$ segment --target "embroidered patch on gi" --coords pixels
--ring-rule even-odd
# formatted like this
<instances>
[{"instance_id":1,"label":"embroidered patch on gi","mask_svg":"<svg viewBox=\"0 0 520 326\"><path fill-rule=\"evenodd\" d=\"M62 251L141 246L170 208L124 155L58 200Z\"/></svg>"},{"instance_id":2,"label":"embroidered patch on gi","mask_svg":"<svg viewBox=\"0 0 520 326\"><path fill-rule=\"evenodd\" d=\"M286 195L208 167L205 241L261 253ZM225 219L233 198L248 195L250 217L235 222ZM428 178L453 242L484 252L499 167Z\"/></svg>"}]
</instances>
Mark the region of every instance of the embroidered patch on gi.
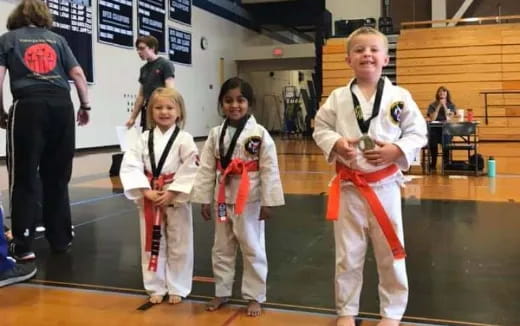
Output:
<instances>
[{"instance_id":1,"label":"embroidered patch on gi","mask_svg":"<svg viewBox=\"0 0 520 326\"><path fill-rule=\"evenodd\" d=\"M253 136L248 138L245 144L245 148L246 152L252 155L258 155L259 153L260 147L262 142L262 138L258 136Z\"/></svg>"},{"instance_id":2,"label":"embroidered patch on gi","mask_svg":"<svg viewBox=\"0 0 520 326\"><path fill-rule=\"evenodd\" d=\"M391 104L389 113L390 115L390 119L394 124L398 124L401 120L401 115L402 111L404 108L404 102L400 101L399 101Z\"/></svg>"}]
</instances>

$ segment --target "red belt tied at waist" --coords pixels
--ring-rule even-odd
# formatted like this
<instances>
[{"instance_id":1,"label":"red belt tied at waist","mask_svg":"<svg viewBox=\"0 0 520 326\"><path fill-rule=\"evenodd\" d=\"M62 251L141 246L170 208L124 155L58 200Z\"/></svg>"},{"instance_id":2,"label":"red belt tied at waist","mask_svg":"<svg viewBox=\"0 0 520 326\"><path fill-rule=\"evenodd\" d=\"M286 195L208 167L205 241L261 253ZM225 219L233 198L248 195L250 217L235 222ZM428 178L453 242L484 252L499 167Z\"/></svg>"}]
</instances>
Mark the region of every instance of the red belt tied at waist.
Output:
<instances>
[{"instance_id":1,"label":"red belt tied at waist","mask_svg":"<svg viewBox=\"0 0 520 326\"><path fill-rule=\"evenodd\" d=\"M338 216L340 196L340 186L341 180L346 181L351 181L365 199L369 206L383 232L386 239L393 253L394 259L406 258L406 254L402 245L392 225L388 216L377 195L369 184L375 182L379 181L396 173L400 169L394 164L383 169L370 173L362 173L356 170L347 167L341 164L337 163L336 168L337 173L329 188L329 194L326 220L337 220Z\"/></svg>"},{"instance_id":2,"label":"red belt tied at waist","mask_svg":"<svg viewBox=\"0 0 520 326\"><path fill-rule=\"evenodd\" d=\"M239 175L241 176L238 190L235 201L235 214L242 214L244 210L249 194L249 179L248 172L257 171L259 170L258 160L246 161L235 158L229 164L226 169L223 169L220 160L217 160L217 168L221 173L218 190L217 201L217 219L221 222L227 222L226 196L225 191L226 179L228 175Z\"/></svg>"},{"instance_id":3,"label":"red belt tied at waist","mask_svg":"<svg viewBox=\"0 0 520 326\"><path fill-rule=\"evenodd\" d=\"M145 197L144 200L145 235L145 252L151 252L151 256L148 268L151 271L156 271L159 251L160 247L161 229L161 220L164 215L163 209L154 205L153 202ZM162 174L157 178L153 178L153 174L147 171L145 173L153 190L163 190L164 186L173 182L174 173L168 174Z\"/></svg>"}]
</instances>

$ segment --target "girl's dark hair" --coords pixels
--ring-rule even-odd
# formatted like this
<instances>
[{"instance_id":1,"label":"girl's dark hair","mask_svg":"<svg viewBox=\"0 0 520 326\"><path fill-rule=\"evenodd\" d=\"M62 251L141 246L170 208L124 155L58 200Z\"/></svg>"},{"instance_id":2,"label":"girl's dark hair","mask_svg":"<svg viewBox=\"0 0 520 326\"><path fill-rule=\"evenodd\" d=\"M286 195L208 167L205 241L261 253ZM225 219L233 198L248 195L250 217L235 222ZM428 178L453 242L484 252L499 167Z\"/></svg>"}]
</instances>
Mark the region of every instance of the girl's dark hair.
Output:
<instances>
[{"instance_id":1,"label":"girl's dark hair","mask_svg":"<svg viewBox=\"0 0 520 326\"><path fill-rule=\"evenodd\" d=\"M446 99L447 103L452 104L451 96L449 91L446 87L442 86L440 86L437 90L435 96L436 102L438 102L440 101L439 94L440 91L446 91L447 93L447 97Z\"/></svg>"},{"instance_id":2,"label":"girl's dark hair","mask_svg":"<svg viewBox=\"0 0 520 326\"><path fill-rule=\"evenodd\" d=\"M219 111L222 115L221 108L223 103L223 99L226 93L230 90L237 88L239 88L241 93L243 97L247 99L249 106L254 106L255 100L252 87L248 82L238 77L232 77L224 82L221 87L220 92L218 98L219 107Z\"/></svg>"}]
</instances>

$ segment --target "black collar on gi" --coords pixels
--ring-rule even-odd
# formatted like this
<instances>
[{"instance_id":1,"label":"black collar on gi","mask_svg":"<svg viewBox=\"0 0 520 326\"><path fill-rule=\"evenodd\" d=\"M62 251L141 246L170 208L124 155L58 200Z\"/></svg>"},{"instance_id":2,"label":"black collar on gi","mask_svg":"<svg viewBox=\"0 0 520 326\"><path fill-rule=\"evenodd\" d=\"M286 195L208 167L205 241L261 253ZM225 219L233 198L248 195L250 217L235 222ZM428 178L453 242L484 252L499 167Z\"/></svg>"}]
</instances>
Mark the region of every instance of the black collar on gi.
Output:
<instances>
[{"instance_id":1,"label":"black collar on gi","mask_svg":"<svg viewBox=\"0 0 520 326\"><path fill-rule=\"evenodd\" d=\"M368 133L369 128L371 120L379 114L381 101L384 87L384 80L382 77L378 82L375 100L373 106L371 116L366 122L363 117L363 113L358 99L356 95L354 94L353 89L354 84L356 84L356 79L353 80L350 86L350 90L354 106L354 110L359 127L362 133L364 134Z\"/></svg>"},{"instance_id":2,"label":"black collar on gi","mask_svg":"<svg viewBox=\"0 0 520 326\"><path fill-rule=\"evenodd\" d=\"M229 119L226 119L220 133L219 142L219 153L221 165L223 169L226 169L230 162L233 154L234 149L235 149L238 138L243 130L250 116L251 115L247 114L239 121L235 134L234 134L229 147L226 153L224 155L224 139L228 125L229 125Z\"/></svg>"},{"instance_id":3,"label":"black collar on gi","mask_svg":"<svg viewBox=\"0 0 520 326\"><path fill-rule=\"evenodd\" d=\"M167 156L170 151L173 144L179 132L180 128L176 126L174 131L170 137L161 155L158 166L156 166L154 150L154 138L153 140L154 129L149 130L148 146L151 166L152 171L151 171L154 179L158 178L160 175Z\"/></svg>"}]
</instances>

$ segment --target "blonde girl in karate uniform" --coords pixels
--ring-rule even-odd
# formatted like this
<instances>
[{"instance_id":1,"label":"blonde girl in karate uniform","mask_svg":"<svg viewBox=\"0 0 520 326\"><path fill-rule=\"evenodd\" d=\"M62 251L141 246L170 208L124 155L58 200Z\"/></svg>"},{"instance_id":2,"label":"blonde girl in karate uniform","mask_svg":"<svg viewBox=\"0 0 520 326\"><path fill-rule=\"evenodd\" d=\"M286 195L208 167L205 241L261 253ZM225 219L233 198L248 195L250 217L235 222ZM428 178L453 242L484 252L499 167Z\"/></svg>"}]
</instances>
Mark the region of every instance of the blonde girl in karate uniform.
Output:
<instances>
[{"instance_id":1,"label":"blonde girl in karate uniform","mask_svg":"<svg viewBox=\"0 0 520 326\"><path fill-rule=\"evenodd\" d=\"M186 119L186 111L183 98L177 91L169 88L158 88L152 93L148 106L148 119L151 123L150 127L124 156L120 174L126 197L136 202L139 210L141 241L141 259L144 288L150 296L149 301L154 304L161 303L167 294L171 304L179 303L191 292L193 269L193 232L191 204L189 200L198 166L198 150L191 135L182 129Z\"/></svg>"},{"instance_id":2,"label":"blonde girl in karate uniform","mask_svg":"<svg viewBox=\"0 0 520 326\"><path fill-rule=\"evenodd\" d=\"M202 203L202 215L207 220L211 219L212 212L210 204L214 202L215 226L215 237L212 252L212 262L216 289L215 298L208 303L207 310L214 311L227 302L232 293L237 250L240 246L243 257L242 297L249 301L246 315L255 317L261 315L261 303L266 300L267 259L265 249L264 220L269 217L268 207L284 205L284 198L279 173L275 143L265 128L258 124L253 116L249 114L249 108L254 102L252 87L240 78L231 78L223 84L218 98L220 106L226 119L221 125L213 128L210 132L202 152L199 172L197 176L193 196L193 202Z\"/></svg>"}]
</instances>

